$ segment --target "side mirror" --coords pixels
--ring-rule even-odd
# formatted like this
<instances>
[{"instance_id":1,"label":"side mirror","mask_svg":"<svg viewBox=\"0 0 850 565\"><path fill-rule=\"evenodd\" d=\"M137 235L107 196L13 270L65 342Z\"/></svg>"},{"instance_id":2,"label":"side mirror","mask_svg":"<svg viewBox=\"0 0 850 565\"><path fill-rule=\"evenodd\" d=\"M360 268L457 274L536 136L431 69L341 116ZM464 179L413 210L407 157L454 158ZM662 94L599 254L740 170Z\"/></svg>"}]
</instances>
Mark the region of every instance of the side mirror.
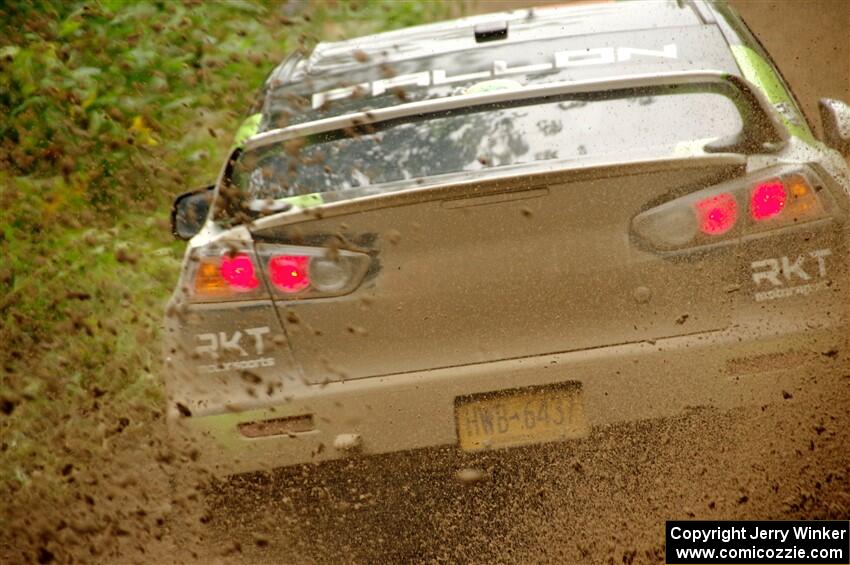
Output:
<instances>
[{"instance_id":1,"label":"side mirror","mask_svg":"<svg viewBox=\"0 0 850 565\"><path fill-rule=\"evenodd\" d=\"M176 239L186 240L190 239L202 229L208 215L213 197L214 185L205 187L181 194L174 201L171 212L171 221L172 233Z\"/></svg>"},{"instance_id":2,"label":"side mirror","mask_svg":"<svg viewBox=\"0 0 850 565\"><path fill-rule=\"evenodd\" d=\"M824 98L819 101L819 107L824 133L824 140L827 145L837 150L846 156L850 156L850 105L840 101L831 99Z\"/></svg>"}]
</instances>

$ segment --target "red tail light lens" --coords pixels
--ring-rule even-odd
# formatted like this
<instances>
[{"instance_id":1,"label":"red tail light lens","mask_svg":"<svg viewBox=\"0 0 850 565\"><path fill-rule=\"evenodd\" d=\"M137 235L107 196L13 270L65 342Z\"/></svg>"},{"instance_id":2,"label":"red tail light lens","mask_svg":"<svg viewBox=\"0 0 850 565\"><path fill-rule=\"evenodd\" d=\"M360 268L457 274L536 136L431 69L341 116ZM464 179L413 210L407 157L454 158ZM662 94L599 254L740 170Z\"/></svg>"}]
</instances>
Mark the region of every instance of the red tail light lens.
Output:
<instances>
[{"instance_id":1,"label":"red tail light lens","mask_svg":"<svg viewBox=\"0 0 850 565\"><path fill-rule=\"evenodd\" d=\"M247 290L255 289L259 286L259 282L255 275L254 265L250 258L247 254L238 254L232 257L226 256L221 259L221 263L219 268L222 278L232 287L236 289Z\"/></svg>"},{"instance_id":2,"label":"red tail light lens","mask_svg":"<svg viewBox=\"0 0 850 565\"><path fill-rule=\"evenodd\" d=\"M699 220L699 228L701 232L710 235L719 235L727 232L734 227L738 217L738 212L737 203L733 195L728 193L723 193L698 201L695 205Z\"/></svg>"},{"instance_id":3,"label":"red tail light lens","mask_svg":"<svg viewBox=\"0 0 850 565\"><path fill-rule=\"evenodd\" d=\"M309 263L309 257L305 256L284 255L271 257L268 264L269 277L274 287L288 294L295 294L305 289L310 286L310 279L308 267Z\"/></svg>"},{"instance_id":4,"label":"red tail light lens","mask_svg":"<svg viewBox=\"0 0 850 565\"><path fill-rule=\"evenodd\" d=\"M784 184L778 179L773 179L759 184L752 190L750 198L750 213L753 219L757 221L767 220L780 214L785 206L787 198L787 194Z\"/></svg>"}]
</instances>

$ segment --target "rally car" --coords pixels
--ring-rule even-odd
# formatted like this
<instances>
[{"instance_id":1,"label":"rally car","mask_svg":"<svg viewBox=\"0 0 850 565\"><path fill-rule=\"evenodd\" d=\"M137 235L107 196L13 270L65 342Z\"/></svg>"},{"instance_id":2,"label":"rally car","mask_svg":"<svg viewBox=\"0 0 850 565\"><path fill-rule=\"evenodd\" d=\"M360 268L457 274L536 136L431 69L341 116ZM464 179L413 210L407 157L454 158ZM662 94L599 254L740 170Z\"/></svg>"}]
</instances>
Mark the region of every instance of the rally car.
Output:
<instances>
[{"instance_id":1,"label":"rally car","mask_svg":"<svg viewBox=\"0 0 850 565\"><path fill-rule=\"evenodd\" d=\"M721 409L776 401L801 376L843 356L848 304L847 242L849 107L838 101L822 100L823 140L818 140L780 74L740 19L728 7L697 0L688 2L587 4L486 15L318 45L310 56L293 55L273 71L264 88L262 111L250 118L213 188L178 197L172 214L175 235L189 240L179 283L168 306L166 344L169 417L176 437L189 437L222 474L345 458L447 445L471 452L582 438L596 426L679 414L696 405Z\"/></svg>"}]
</instances>

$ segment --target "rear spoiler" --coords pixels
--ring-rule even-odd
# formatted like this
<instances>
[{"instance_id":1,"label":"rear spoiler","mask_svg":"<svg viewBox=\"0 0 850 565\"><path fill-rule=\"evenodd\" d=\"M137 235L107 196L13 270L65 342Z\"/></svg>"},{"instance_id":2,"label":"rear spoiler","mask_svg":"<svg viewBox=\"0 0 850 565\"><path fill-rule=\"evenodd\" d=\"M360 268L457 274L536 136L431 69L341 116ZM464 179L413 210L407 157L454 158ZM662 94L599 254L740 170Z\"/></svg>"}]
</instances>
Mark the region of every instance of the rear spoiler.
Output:
<instances>
[{"instance_id":1,"label":"rear spoiler","mask_svg":"<svg viewBox=\"0 0 850 565\"><path fill-rule=\"evenodd\" d=\"M483 105L526 105L529 100L552 98L568 95L592 94L596 95L608 93L614 95L627 91L631 95L649 95L659 87L678 87L684 92L704 91L722 93L734 102L744 120L744 126L738 135L712 142L704 148L707 153L751 153L774 152L782 148L789 138L788 131L778 118L771 105L762 92L741 77L720 71L685 71L647 74L625 75L598 80L565 81L483 93L465 94L402 104L395 106L331 117L264 132L251 137L245 142L244 150L250 150L293 138L349 128L356 128L406 118L427 119L428 115L467 111Z\"/></svg>"}]
</instances>

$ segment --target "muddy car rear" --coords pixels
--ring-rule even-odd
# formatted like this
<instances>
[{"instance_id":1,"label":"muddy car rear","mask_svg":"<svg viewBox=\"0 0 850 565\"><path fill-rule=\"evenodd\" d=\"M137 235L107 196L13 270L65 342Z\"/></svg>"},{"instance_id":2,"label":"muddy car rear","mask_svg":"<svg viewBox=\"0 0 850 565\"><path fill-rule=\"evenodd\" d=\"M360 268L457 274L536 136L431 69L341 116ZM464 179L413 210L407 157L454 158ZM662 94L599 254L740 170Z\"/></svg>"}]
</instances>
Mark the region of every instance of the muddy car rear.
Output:
<instances>
[{"instance_id":1,"label":"muddy car rear","mask_svg":"<svg viewBox=\"0 0 850 565\"><path fill-rule=\"evenodd\" d=\"M843 351L847 309L847 168L839 154L799 132L805 125L790 122L763 88L734 73L714 69L659 71L530 85L488 77L451 96L414 100L352 113L326 113L328 100L346 101L355 90L322 91L315 119L256 134L231 156L220 177L212 213L188 250L180 285L172 302L169 397L175 429L200 443L222 472L246 471L367 454L452 445L471 451L585 437L593 427L678 414L695 407L726 408L777 401L787 389L830 386L810 380ZM718 50L717 63L727 65L732 55ZM365 86L377 97L389 87ZM555 54L552 65L573 59ZM699 33L721 33L709 25Z\"/></svg>"}]
</instances>

